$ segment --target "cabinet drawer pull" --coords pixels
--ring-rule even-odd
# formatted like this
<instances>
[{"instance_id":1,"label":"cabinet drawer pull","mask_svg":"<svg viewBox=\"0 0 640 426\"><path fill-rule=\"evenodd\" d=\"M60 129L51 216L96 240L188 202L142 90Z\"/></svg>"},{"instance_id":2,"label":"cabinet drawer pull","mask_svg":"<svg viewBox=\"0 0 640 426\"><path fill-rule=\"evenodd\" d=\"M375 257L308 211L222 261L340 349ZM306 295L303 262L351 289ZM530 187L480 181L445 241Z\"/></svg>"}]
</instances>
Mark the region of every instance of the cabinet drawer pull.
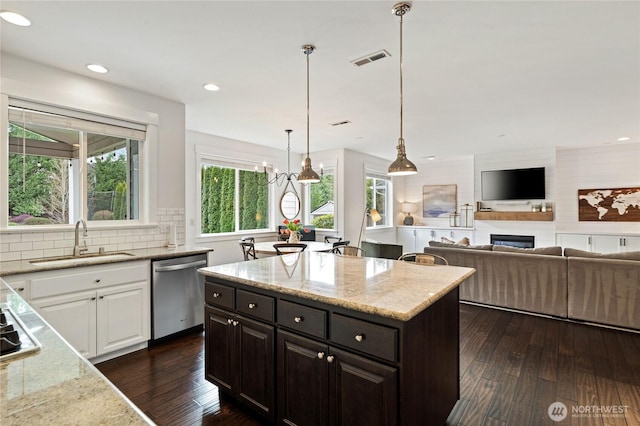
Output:
<instances>
[{"instance_id":1,"label":"cabinet drawer pull","mask_svg":"<svg viewBox=\"0 0 640 426\"><path fill-rule=\"evenodd\" d=\"M15 290L19 292L25 291L23 290L26 288L22 287L17 288Z\"/></svg>"},{"instance_id":2,"label":"cabinet drawer pull","mask_svg":"<svg viewBox=\"0 0 640 426\"><path fill-rule=\"evenodd\" d=\"M230 326L233 322L234 321L230 318L228 319L227 320L227 321Z\"/></svg>"},{"instance_id":3,"label":"cabinet drawer pull","mask_svg":"<svg viewBox=\"0 0 640 426\"><path fill-rule=\"evenodd\" d=\"M327 357L327 361L328 363L332 363L334 359L334 356L330 355L328 356Z\"/></svg>"},{"instance_id":4,"label":"cabinet drawer pull","mask_svg":"<svg viewBox=\"0 0 640 426\"><path fill-rule=\"evenodd\" d=\"M358 334L355 336L355 340L358 342L362 342L363 341L365 337L364 334Z\"/></svg>"},{"instance_id":5,"label":"cabinet drawer pull","mask_svg":"<svg viewBox=\"0 0 640 426\"><path fill-rule=\"evenodd\" d=\"M300 316L295 316L294 318L294 322L298 323L302 323L300 322L304 321L304 317Z\"/></svg>"},{"instance_id":6,"label":"cabinet drawer pull","mask_svg":"<svg viewBox=\"0 0 640 426\"><path fill-rule=\"evenodd\" d=\"M248 306L249 309L255 309L257 306L257 304L255 303L249 303Z\"/></svg>"},{"instance_id":7,"label":"cabinet drawer pull","mask_svg":"<svg viewBox=\"0 0 640 426\"><path fill-rule=\"evenodd\" d=\"M238 325L238 321L233 321L233 325L234 327Z\"/></svg>"},{"instance_id":8,"label":"cabinet drawer pull","mask_svg":"<svg viewBox=\"0 0 640 426\"><path fill-rule=\"evenodd\" d=\"M96 283L100 283L101 280L100 279L96 279L95 281Z\"/></svg>"},{"instance_id":9,"label":"cabinet drawer pull","mask_svg":"<svg viewBox=\"0 0 640 426\"><path fill-rule=\"evenodd\" d=\"M98 298L103 299L104 299L104 296L101 296Z\"/></svg>"},{"instance_id":10,"label":"cabinet drawer pull","mask_svg":"<svg viewBox=\"0 0 640 426\"><path fill-rule=\"evenodd\" d=\"M213 295L214 298L218 298L221 297L221 294L216 292L214 292Z\"/></svg>"},{"instance_id":11,"label":"cabinet drawer pull","mask_svg":"<svg viewBox=\"0 0 640 426\"><path fill-rule=\"evenodd\" d=\"M317 357L319 359L323 359L325 355L324 352L318 352Z\"/></svg>"},{"instance_id":12,"label":"cabinet drawer pull","mask_svg":"<svg viewBox=\"0 0 640 426\"><path fill-rule=\"evenodd\" d=\"M89 300L93 300L92 301L97 299L95 298L97 297L93 297Z\"/></svg>"}]
</instances>

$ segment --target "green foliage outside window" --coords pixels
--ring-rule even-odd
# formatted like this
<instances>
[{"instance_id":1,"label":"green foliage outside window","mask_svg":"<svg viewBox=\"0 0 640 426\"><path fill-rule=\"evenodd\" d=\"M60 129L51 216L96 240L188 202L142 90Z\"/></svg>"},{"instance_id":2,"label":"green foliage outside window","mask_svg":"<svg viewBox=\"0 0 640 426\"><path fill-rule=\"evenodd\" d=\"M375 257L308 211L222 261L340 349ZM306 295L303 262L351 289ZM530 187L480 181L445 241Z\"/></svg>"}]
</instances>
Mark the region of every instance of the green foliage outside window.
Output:
<instances>
[{"instance_id":1,"label":"green foliage outside window","mask_svg":"<svg viewBox=\"0 0 640 426\"><path fill-rule=\"evenodd\" d=\"M253 171L206 165L201 166L201 234L232 232L243 230L267 229L269 225L269 194L268 187L257 183ZM236 222L236 202L238 207L239 217L239 228L235 230ZM238 198L236 201L236 184L238 188Z\"/></svg>"},{"instance_id":2,"label":"green foliage outside window","mask_svg":"<svg viewBox=\"0 0 640 426\"><path fill-rule=\"evenodd\" d=\"M334 174L325 174L320 182L315 184L309 185L310 191L310 211L313 212L327 203L334 200ZM335 229L334 220L334 214L327 214L313 217L311 223L318 229Z\"/></svg>"}]
</instances>

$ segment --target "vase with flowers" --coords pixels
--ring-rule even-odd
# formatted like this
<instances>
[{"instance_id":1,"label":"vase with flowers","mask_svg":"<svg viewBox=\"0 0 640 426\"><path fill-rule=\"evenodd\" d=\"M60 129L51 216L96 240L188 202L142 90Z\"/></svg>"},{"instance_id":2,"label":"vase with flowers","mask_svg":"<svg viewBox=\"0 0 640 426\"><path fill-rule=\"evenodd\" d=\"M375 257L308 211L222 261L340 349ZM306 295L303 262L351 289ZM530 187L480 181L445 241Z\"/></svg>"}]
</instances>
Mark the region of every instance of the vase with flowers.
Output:
<instances>
[{"instance_id":1,"label":"vase with flowers","mask_svg":"<svg viewBox=\"0 0 640 426\"><path fill-rule=\"evenodd\" d=\"M298 243L300 240L300 233L303 232L308 233L309 229L304 227L300 223L300 219L296 219L292 221L287 220L289 219L284 219L283 224L286 225L286 228L281 230L282 233L289 234L288 243Z\"/></svg>"}]
</instances>

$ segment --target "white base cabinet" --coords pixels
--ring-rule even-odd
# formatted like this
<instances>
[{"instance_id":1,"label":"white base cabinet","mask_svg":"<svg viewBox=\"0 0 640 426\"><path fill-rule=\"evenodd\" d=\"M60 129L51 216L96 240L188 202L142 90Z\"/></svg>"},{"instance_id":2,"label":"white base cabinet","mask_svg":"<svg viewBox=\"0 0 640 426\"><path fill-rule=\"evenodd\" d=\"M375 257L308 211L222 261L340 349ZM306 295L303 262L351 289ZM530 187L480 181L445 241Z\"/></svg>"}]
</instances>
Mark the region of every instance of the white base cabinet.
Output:
<instances>
[{"instance_id":1,"label":"white base cabinet","mask_svg":"<svg viewBox=\"0 0 640 426\"><path fill-rule=\"evenodd\" d=\"M422 252L424 248L428 246L430 241L441 241L443 237L451 241L457 242L466 237L473 243L474 237L474 230L470 228L452 227L447 227L409 226L398 226L396 232L396 238L397 244L403 245L403 252Z\"/></svg>"},{"instance_id":2,"label":"white base cabinet","mask_svg":"<svg viewBox=\"0 0 640 426\"><path fill-rule=\"evenodd\" d=\"M573 248L586 251L601 253L613 253L635 251L640 251L640 236L626 235L583 234L568 234L560 233L556 235L556 244L564 248Z\"/></svg>"},{"instance_id":3,"label":"white base cabinet","mask_svg":"<svg viewBox=\"0 0 640 426\"><path fill-rule=\"evenodd\" d=\"M147 342L150 337L150 293L149 278L150 268L148 260L107 265L101 265L27 274L20 281L30 283L30 297L29 302L39 314L71 344L79 353L87 358L93 358L131 346Z\"/></svg>"}]
</instances>

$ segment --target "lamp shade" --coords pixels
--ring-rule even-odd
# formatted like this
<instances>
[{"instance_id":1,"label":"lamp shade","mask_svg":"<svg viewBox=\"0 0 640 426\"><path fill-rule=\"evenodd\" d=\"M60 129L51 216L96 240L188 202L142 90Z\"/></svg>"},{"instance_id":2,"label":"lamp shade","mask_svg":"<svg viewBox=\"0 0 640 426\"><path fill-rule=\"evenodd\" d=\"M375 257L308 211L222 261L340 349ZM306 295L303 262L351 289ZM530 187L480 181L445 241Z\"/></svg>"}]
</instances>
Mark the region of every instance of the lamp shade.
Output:
<instances>
[{"instance_id":1,"label":"lamp shade","mask_svg":"<svg viewBox=\"0 0 640 426\"><path fill-rule=\"evenodd\" d=\"M405 213L412 213L416 211L416 207L415 204L411 203L402 203L401 209L403 209L401 211Z\"/></svg>"},{"instance_id":2,"label":"lamp shade","mask_svg":"<svg viewBox=\"0 0 640 426\"><path fill-rule=\"evenodd\" d=\"M371 210L370 208L370 216L373 222L375 223L381 220L382 219L381 215L377 212L377 210L372 208Z\"/></svg>"}]
</instances>

